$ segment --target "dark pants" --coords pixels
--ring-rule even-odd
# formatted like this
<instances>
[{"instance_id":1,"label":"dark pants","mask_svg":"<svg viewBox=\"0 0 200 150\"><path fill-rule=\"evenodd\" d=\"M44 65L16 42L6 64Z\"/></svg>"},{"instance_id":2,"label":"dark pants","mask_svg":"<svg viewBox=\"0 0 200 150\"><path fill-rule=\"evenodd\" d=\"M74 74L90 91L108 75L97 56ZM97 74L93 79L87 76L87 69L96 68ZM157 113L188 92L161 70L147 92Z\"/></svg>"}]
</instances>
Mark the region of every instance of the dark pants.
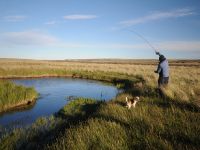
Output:
<instances>
[{"instance_id":1,"label":"dark pants","mask_svg":"<svg viewBox=\"0 0 200 150\"><path fill-rule=\"evenodd\" d=\"M159 96L165 99L165 94L163 92L162 88L167 86L169 81L169 77L165 77L159 76L158 80L158 84Z\"/></svg>"},{"instance_id":2,"label":"dark pants","mask_svg":"<svg viewBox=\"0 0 200 150\"><path fill-rule=\"evenodd\" d=\"M158 84L159 88L161 86L166 86L168 84L169 78L170 77L165 77L159 76L158 80Z\"/></svg>"}]
</instances>

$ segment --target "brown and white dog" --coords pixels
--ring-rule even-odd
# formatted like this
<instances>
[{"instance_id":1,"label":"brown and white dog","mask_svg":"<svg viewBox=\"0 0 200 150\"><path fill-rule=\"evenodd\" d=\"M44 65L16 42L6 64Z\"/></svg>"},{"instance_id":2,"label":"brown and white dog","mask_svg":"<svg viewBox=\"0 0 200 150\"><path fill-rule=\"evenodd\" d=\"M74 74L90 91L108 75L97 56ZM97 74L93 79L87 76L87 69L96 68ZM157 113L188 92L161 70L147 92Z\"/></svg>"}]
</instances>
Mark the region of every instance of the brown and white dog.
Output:
<instances>
[{"instance_id":1,"label":"brown and white dog","mask_svg":"<svg viewBox=\"0 0 200 150\"><path fill-rule=\"evenodd\" d=\"M127 106L129 110L132 106L135 108L137 102L140 100L138 96L135 97L131 99L128 99L128 97L126 97L126 101L127 105L126 108Z\"/></svg>"}]
</instances>

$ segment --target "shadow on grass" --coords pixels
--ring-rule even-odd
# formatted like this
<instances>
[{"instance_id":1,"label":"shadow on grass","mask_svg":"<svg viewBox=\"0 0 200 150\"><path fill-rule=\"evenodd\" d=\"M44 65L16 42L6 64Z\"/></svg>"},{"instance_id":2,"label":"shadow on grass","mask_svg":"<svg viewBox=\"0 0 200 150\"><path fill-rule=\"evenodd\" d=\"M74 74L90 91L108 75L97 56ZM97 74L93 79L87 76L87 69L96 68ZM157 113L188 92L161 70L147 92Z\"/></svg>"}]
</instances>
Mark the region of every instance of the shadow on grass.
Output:
<instances>
[{"instance_id":1,"label":"shadow on grass","mask_svg":"<svg viewBox=\"0 0 200 150\"><path fill-rule=\"evenodd\" d=\"M124 90L124 93L128 94L134 96L132 97L136 96L151 97L151 98L159 96L158 95L157 90L147 85L145 79L141 76L137 75L133 77L131 78L133 79L113 79L113 81L112 81L114 85L118 85L120 84L122 89Z\"/></svg>"},{"instance_id":2,"label":"shadow on grass","mask_svg":"<svg viewBox=\"0 0 200 150\"><path fill-rule=\"evenodd\" d=\"M123 107L126 107L127 106L125 100L124 102L120 101L115 101L114 103Z\"/></svg>"},{"instance_id":3,"label":"shadow on grass","mask_svg":"<svg viewBox=\"0 0 200 150\"><path fill-rule=\"evenodd\" d=\"M178 100L172 100L169 98L167 98L167 102L169 107L174 106L179 109L188 111L193 112L200 112L200 111L199 107L192 103Z\"/></svg>"},{"instance_id":4,"label":"shadow on grass","mask_svg":"<svg viewBox=\"0 0 200 150\"><path fill-rule=\"evenodd\" d=\"M99 107L105 103L103 102L99 101L93 104L89 104L81 105L81 107L79 108L80 113L70 114L64 115L66 114L62 113L59 112L54 115L57 119L62 118L63 121L55 126L52 130L46 131L45 132L43 131L39 132L36 136L31 137L31 138L26 140L23 144L22 144L16 149L26 149L30 150L39 149L43 149L47 146L45 145L50 145L55 142L56 142L56 139L63 136L64 135L66 130L68 130L71 126L75 127L85 122L90 118L91 118L96 111L98 111Z\"/></svg>"},{"instance_id":5,"label":"shadow on grass","mask_svg":"<svg viewBox=\"0 0 200 150\"><path fill-rule=\"evenodd\" d=\"M80 109L79 107L79 112L75 113L67 114L65 114L60 111L54 115L57 117L61 117L63 119L67 120L69 124L73 124L74 122L76 125L77 121L79 123L81 121L86 120L97 111L99 107L105 103L106 102L101 101L96 102L98 103L91 104L87 104L81 105Z\"/></svg>"},{"instance_id":6,"label":"shadow on grass","mask_svg":"<svg viewBox=\"0 0 200 150\"><path fill-rule=\"evenodd\" d=\"M150 105L154 105L155 107L155 105L164 109L172 108L173 107L177 109L179 109L185 111L196 112L200 112L200 108L196 105L190 102L178 100L174 100L166 96L164 97L166 98L162 98L158 96L157 97L153 97L153 99L149 101L146 101L146 104Z\"/></svg>"}]
</instances>

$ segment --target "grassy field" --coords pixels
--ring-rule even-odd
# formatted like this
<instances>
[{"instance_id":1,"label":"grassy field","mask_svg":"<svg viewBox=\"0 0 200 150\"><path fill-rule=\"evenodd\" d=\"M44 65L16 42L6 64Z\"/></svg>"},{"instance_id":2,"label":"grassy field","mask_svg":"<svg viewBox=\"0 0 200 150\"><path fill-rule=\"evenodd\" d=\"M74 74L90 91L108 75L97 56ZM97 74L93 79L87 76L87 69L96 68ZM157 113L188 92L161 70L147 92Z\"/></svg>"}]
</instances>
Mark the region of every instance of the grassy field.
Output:
<instances>
[{"instance_id":1,"label":"grassy field","mask_svg":"<svg viewBox=\"0 0 200 150\"><path fill-rule=\"evenodd\" d=\"M15 84L9 81L5 80L0 80L0 113L23 105L27 105L29 103L33 103L35 100L37 96L37 93L34 88L27 88L23 86L19 85L15 85Z\"/></svg>"},{"instance_id":2,"label":"grassy field","mask_svg":"<svg viewBox=\"0 0 200 150\"><path fill-rule=\"evenodd\" d=\"M121 74L134 77L134 76L138 76L142 77L147 85L153 88L157 87L157 76L154 72L157 63L156 60L82 60L50 61L44 61L28 60L6 59L0 59L0 78L25 77L34 77L57 76L63 76L84 77L93 78L94 74L97 79L102 77L106 75L110 77L113 73L116 77L118 73ZM198 99L200 99L199 90L200 92L200 60L170 60L170 82L169 87L166 91L166 94L173 99L179 99L185 101L190 101L194 102L198 104Z\"/></svg>"},{"instance_id":3,"label":"grassy field","mask_svg":"<svg viewBox=\"0 0 200 150\"><path fill-rule=\"evenodd\" d=\"M121 62L114 60L86 60L82 62L79 60L73 61L69 60L65 61L49 61L19 60L3 60L0 60L0 74L1 78L19 77L67 76L92 79L110 82L120 88L124 88L124 92L119 94L116 98L108 102L102 102L89 99L78 98L65 106L56 114L48 118L39 118L31 127L23 129L16 129L2 136L0 140L0 149L198 149L200 146L200 126L200 110L198 106L200 99L199 91L200 83L200 72L199 61L186 61L182 62L170 61L170 80L168 88L164 90L167 98L164 100L158 97L157 90L157 75L153 72L156 68L156 61L150 60L146 61L124 60L120 60ZM125 106L125 97L128 96L130 97L139 95L141 99L136 108L128 110Z\"/></svg>"},{"instance_id":4,"label":"grassy field","mask_svg":"<svg viewBox=\"0 0 200 150\"><path fill-rule=\"evenodd\" d=\"M31 127L23 129L16 129L9 134L5 135L1 138L1 142L0 149L23 149L27 150L34 149L50 149L54 150L63 149L124 149L189 149L198 149L200 145L200 139L199 135L200 129L199 125L200 121L200 112L198 108L189 103L181 102L174 103L173 101L162 102L164 101L155 97L153 98L143 97L142 101L139 103L135 109L126 109L124 99L127 94L122 93L115 99L109 102L100 102L95 100L79 98L71 102L62 109L56 114L48 118L39 118Z\"/></svg>"}]
</instances>

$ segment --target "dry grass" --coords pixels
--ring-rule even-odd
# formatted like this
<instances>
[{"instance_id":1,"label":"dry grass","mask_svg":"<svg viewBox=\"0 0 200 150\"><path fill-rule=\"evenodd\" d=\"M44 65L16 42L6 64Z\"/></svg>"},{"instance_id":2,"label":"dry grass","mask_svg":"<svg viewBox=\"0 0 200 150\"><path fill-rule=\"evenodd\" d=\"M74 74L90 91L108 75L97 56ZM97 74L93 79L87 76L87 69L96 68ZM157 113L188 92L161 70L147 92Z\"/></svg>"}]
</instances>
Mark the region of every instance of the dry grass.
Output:
<instances>
[{"instance_id":1,"label":"dry grass","mask_svg":"<svg viewBox=\"0 0 200 150\"><path fill-rule=\"evenodd\" d=\"M157 66L155 60L85 60L49 61L45 61L27 60L5 59L0 59L0 77L17 77L24 76L22 77L30 76L34 77L39 76L51 76L51 75L55 76L60 75L64 76L69 74L74 71L79 71L79 72L83 71L98 72L98 71L109 72L121 73L127 75L131 75L135 76L138 75L143 77L147 84L153 88L157 87L157 76L154 72ZM195 61L187 60L189 61L179 60L170 60L170 83L168 89L165 90L167 95L173 99L177 99L187 101L193 101L198 102L200 97L198 94L200 90L200 61L196 60Z\"/></svg>"},{"instance_id":2,"label":"dry grass","mask_svg":"<svg viewBox=\"0 0 200 150\"><path fill-rule=\"evenodd\" d=\"M165 91L168 97L166 102L154 95L157 84L157 75L153 73L157 65L142 64L110 62L88 62L88 60L83 62L77 61L44 61L22 60L0 60L0 76L5 78L14 76L19 77L24 76L26 77L48 75L46 76L57 75L66 75L73 74L92 79L112 81L116 79L116 85L124 87L125 91L109 102L100 102L93 100L81 98L71 102L50 119L46 118L41 118L29 128L25 129L17 129L7 134L0 139L0 149L91 149L198 149L200 141L199 133L200 113L199 108L191 103L198 100L200 83L200 68L194 65L190 66L184 66L176 65L170 66L170 82L169 87ZM142 101L138 103L137 108L128 110L125 106L124 100L127 95L134 96L136 92L140 93ZM146 84L143 85L142 79Z\"/></svg>"}]
</instances>

